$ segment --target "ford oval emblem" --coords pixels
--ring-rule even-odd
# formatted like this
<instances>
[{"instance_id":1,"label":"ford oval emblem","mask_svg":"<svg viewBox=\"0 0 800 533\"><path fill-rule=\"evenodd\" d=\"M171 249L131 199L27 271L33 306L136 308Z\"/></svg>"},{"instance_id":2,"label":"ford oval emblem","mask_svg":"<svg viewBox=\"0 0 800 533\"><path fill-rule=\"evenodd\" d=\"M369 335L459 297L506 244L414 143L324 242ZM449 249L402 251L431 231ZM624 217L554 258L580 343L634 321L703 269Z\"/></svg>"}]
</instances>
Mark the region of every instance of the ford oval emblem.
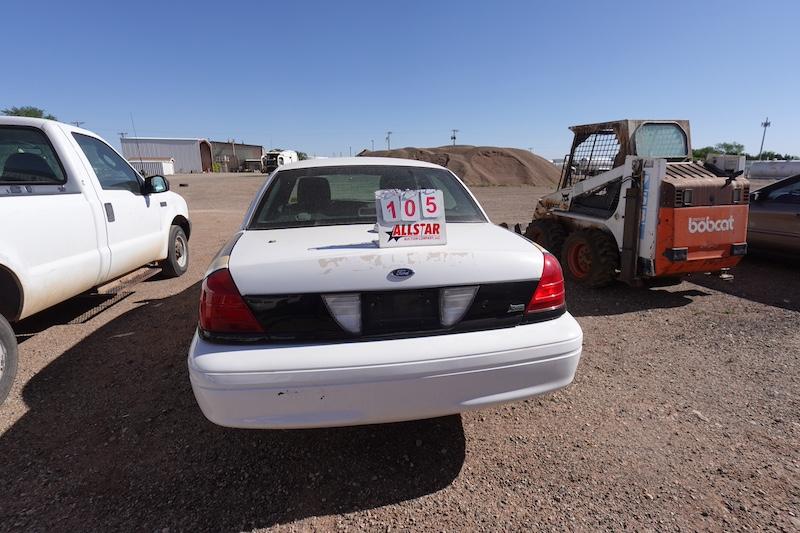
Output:
<instances>
[{"instance_id":1,"label":"ford oval emblem","mask_svg":"<svg viewBox=\"0 0 800 533\"><path fill-rule=\"evenodd\" d=\"M390 272L390 277L400 280L408 278L414 275L414 271L409 268L399 268Z\"/></svg>"}]
</instances>

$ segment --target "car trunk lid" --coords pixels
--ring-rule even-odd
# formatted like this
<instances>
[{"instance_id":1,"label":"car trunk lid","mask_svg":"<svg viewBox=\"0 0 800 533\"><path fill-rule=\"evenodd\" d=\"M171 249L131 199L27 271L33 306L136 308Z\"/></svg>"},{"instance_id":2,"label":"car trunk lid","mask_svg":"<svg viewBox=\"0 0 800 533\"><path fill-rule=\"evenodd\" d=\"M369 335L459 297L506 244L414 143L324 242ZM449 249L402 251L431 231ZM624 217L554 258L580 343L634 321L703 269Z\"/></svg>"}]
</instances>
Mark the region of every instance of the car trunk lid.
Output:
<instances>
[{"instance_id":1,"label":"car trunk lid","mask_svg":"<svg viewBox=\"0 0 800 533\"><path fill-rule=\"evenodd\" d=\"M377 236L372 225L348 225L245 231L232 251L229 266L233 278L242 295L346 292L353 291L383 291L539 279L543 265L543 254L537 247L517 234L488 223L450 223L447 228L447 245L388 248L379 248L375 242Z\"/></svg>"}]
</instances>

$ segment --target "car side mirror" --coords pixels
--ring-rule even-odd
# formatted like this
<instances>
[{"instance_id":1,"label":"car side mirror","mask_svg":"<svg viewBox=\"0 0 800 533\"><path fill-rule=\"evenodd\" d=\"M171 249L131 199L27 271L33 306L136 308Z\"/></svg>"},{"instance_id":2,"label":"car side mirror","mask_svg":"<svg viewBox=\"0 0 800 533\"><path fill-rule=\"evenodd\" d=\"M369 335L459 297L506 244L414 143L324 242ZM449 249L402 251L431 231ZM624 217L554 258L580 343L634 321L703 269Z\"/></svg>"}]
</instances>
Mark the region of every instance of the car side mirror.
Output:
<instances>
[{"instance_id":1,"label":"car side mirror","mask_svg":"<svg viewBox=\"0 0 800 533\"><path fill-rule=\"evenodd\" d=\"M149 176L150 177L145 178L145 194L155 194L165 192L169 190L169 183L165 177L159 175Z\"/></svg>"}]
</instances>

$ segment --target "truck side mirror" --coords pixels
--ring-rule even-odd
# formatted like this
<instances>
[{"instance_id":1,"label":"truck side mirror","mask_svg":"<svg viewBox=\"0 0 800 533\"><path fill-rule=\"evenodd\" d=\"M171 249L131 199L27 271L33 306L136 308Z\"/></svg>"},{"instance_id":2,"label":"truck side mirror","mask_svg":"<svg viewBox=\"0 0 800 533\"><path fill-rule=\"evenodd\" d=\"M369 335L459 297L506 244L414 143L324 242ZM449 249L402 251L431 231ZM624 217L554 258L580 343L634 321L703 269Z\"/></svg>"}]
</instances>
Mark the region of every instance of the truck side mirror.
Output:
<instances>
[{"instance_id":1,"label":"truck side mirror","mask_svg":"<svg viewBox=\"0 0 800 533\"><path fill-rule=\"evenodd\" d=\"M159 175L149 176L150 177L145 178L145 194L155 194L165 192L169 190L169 183L165 177Z\"/></svg>"}]
</instances>

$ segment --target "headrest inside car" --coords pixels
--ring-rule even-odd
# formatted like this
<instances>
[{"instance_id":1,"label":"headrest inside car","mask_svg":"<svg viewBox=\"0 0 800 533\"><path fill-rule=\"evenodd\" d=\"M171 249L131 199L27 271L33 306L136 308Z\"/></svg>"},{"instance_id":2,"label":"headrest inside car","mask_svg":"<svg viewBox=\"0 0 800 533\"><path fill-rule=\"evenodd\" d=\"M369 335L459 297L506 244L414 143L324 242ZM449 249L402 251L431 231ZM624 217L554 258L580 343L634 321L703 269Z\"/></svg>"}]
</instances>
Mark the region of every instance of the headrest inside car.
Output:
<instances>
[{"instance_id":1,"label":"headrest inside car","mask_svg":"<svg viewBox=\"0 0 800 533\"><path fill-rule=\"evenodd\" d=\"M298 206L303 209L314 211L325 207L329 205L331 198L331 192L329 183L327 179L323 177L304 177L299 180L297 188L297 196Z\"/></svg>"},{"instance_id":2,"label":"headrest inside car","mask_svg":"<svg viewBox=\"0 0 800 533\"><path fill-rule=\"evenodd\" d=\"M381 190L392 189L398 189L402 190L411 189L417 189L417 185L415 179L411 176L381 176L379 184Z\"/></svg>"}]
</instances>

